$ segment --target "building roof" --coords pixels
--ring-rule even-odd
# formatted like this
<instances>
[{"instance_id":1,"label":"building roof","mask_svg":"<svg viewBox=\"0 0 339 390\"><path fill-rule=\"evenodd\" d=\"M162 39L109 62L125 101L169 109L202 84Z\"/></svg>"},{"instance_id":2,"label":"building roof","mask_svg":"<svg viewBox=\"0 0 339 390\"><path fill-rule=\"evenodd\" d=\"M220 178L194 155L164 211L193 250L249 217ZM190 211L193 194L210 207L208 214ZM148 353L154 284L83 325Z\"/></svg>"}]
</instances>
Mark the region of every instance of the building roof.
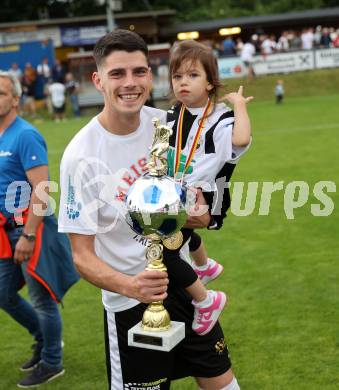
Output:
<instances>
[{"instance_id":1,"label":"building roof","mask_svg":"<svg viewBox=\"0 0 339 390\"><path fill-rule=\"evenodd\" d=\"M206 31L218 29L224 27L230 27L234 26L249 27L260 25L261 26L270 25L288 21L289 23L298 22L308 22L318 18L326 19L326 18L330 19L339 18L339 7L335 7L331 8L309 10L303 11L269 15L251 16L217 19L206 21L202 21L182 23L173 25L173 26L161 28L159 33L163 36L169 36L179 32L198 31Z\"/></svg>"},{"instance_id":2,"label":"building roof","mask_svg":"<svg viewBox=\"0 0 339 390\"><path fill-rule=\"evenodd\" d=\"M48 27L58 25L89 23L97 21L107 21L106 13L101 15L86 16L49 19L30 21L11 22L5 23L0 23L0 29L13 28L28 26L33 26ZM114 19L118 20L121 19L126 19L154 17L155 18L165 16L171 16L175 15L176 11L174 10L159 10L157 11L131 12L127 13L114 13Z\"/></svg>"}]
</instances>

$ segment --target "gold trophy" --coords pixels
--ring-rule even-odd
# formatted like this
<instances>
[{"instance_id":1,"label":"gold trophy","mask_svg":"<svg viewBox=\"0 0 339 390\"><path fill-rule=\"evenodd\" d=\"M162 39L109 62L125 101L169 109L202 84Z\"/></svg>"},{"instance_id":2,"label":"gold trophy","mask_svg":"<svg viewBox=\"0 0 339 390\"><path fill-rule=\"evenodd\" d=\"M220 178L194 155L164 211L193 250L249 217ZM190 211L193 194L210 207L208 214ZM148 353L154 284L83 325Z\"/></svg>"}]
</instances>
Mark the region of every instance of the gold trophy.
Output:
<instances>
[{"instance_id":1,"label":"gold trophy","mask_svg":"<svg viewBox=\"0 0 339 390\"><path fill-rule=\"evenodd\" d=\"M148 174L136 180L127 195L125 200L128 212L126 218L127 222L135 232L151 240L151 244L146 251L146 256L148 263L146 270L152 270L167 271L166 267L163 262L163 246L172 250L178 249L182 244L183 238L180 230L187 220L187 189L184 185L177 183L174 179L167 176L167 159L163 156L169 147L169 138L172 133L172 129L160 124L159 120L155 118L153 122L155 129L153 140L150 150L148 165ZM185 337L185 328L184 323L170 320L169 314L163 305L163 301L157 301L149 304L143 315L142 321L128 331L128 343L132 346L169 351Z\"/></svg>"}]
</instances>

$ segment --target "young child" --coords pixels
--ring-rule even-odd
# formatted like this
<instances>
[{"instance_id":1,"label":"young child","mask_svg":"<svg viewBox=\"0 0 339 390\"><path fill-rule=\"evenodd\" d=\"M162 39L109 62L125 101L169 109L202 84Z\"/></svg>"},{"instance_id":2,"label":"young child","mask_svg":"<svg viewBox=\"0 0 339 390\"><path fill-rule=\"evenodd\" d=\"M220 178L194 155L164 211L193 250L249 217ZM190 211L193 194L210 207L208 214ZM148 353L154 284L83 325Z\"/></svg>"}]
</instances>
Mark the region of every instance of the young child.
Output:
<instances>
[{"instance_id":1,"label":"young child","mask_svg":"<svg viewBox=\"0 0 339 390\"><path fill-rule=\"evenodd\" d=\"M253 97L243 98L241 86L238 92L225 95L223 99L233 104L234 112L222 103L218 103L218 91L221 85L219 80L217 62L211 49L195 41L183 41L175 46L171 52L169 69L171 90L178 103L167 112L167 125L173 129L168 154L169 175L191 186L204 182L209 188L202 192L211 212L212 211L213 197L217 190L216 179L225 177L228 182L239 158L246 150L251 138L250 122L247 113L246 105ZM196 265L194 270L184 261L172 261L170 251L164 249L164 261L168 269L169 279L182 286L192 296L195 313L192 329L200 335L206 334L213 328L226 304L226 295L222 292L205 289L204 284L216 278L223 271L223 267L214 260L208 258L200 237L191 229L182 229L184 240L190 239L190 249ZM211 218L210 228L220 228L230 203L229 189L225 188L222 197L221 211Z\"/></svg>"},{"instance_id":2,"label":"young child","mask_svg":"<svg viewBox=\"0 0 339 390\"><path fill-rule=\"evenodd\" d=\"M283 102L284 94L284 89L283 80L277 80L276 87L275 85L275 90L276 104L279 104Z\"/></svg>"}]
</instances>

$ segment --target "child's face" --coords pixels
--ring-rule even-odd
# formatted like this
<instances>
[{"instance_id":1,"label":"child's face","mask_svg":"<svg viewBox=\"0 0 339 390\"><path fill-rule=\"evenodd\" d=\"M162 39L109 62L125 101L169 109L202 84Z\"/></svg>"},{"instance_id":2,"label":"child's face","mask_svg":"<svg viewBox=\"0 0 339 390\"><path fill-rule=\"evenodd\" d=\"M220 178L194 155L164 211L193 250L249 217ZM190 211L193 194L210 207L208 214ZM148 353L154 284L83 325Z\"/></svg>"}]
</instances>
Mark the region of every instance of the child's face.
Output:
<instances>
[{"instance_id":1,"label":"child's face","mask_svg":"<svg viewBox=\"0 0 339 390\"><path fill-rule=\"evenodd\" d=\"M192 61L186 60L181 65L172 75L172 83L174 94L177 100L189 107L202 107L206 105L209 93L214 87L208 82L206 73L200 61L198 60L192 64Z\"/></svg>"}]
</instances>

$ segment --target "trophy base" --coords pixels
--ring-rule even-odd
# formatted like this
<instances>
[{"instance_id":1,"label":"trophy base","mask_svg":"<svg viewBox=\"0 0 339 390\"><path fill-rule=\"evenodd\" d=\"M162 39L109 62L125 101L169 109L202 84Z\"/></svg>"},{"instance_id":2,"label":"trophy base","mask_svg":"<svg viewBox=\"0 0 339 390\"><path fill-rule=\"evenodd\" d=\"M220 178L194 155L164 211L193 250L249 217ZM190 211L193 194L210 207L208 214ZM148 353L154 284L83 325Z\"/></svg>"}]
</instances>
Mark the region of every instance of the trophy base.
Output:
<instances>
[{"instance_id":1,"label":"trophy base","mask_svg":"<svg viewBox=\"0 0 339 390\"><path fill-rule=\"evenodd\" d=\"M141 326L141 321L137 324L128 331L128 345L136 347L157 350L167 352L173 349L180 341L184 339L185 335L185 325L183 322L171 321L171 326L169 330L163 331L155 332L157 331L147 331L143 330Z\"/></svg>"}]
</instances>

